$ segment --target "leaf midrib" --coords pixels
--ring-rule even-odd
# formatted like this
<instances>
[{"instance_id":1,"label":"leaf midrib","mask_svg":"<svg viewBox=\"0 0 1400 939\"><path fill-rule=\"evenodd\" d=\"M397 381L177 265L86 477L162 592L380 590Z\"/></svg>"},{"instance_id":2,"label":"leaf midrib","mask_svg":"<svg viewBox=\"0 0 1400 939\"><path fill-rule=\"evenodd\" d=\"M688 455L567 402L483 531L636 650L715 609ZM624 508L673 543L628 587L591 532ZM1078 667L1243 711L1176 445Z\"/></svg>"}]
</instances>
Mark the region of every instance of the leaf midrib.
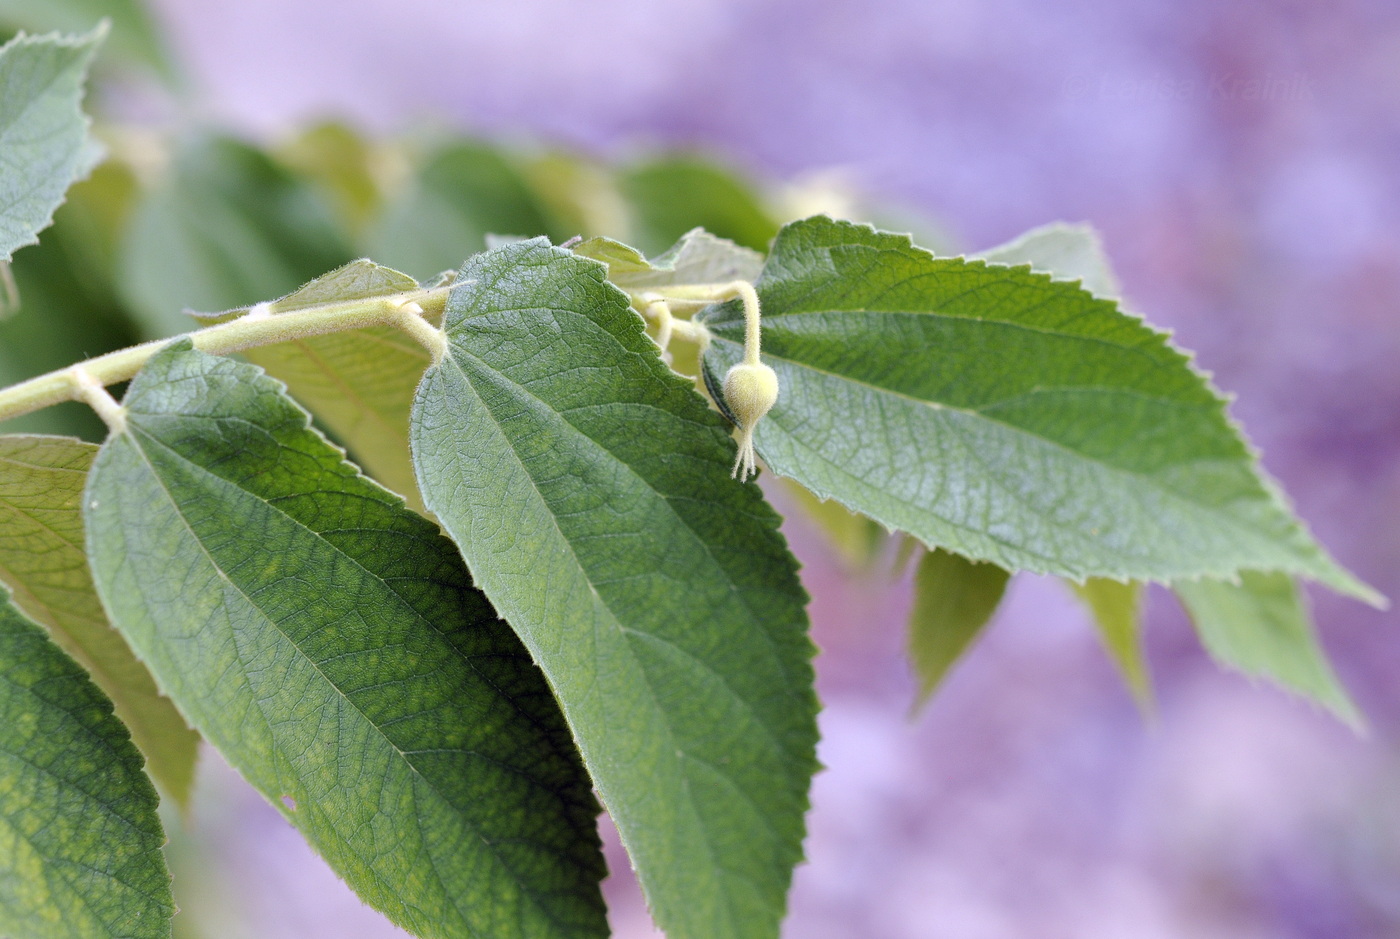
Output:
<instances>
[{"instance_id":1,"label":"leaf midrib","mask_svg":"<svg viewBox=\"0 0 1400 939\"><path fill-rule=\"evenodd\" d=\"M925 400L801 362L765 352L765 357L794 367L860 386L880 395L886 395L936 410L954 411L1001 426L1011 433L1022 435L1055 448L1078 459L1094 463L1114 474L1145 481L1153 488L1177 503L1188 507L1194 512L1204 511L1226 515L1239 528L1248 533L1252 540L1261 540L1270 545L1287 544L1247 523L1234 513L1232 505L1213 507L1194 501L1187 495L1163 484L1154 476L1108 463L1099 458L1081 452L1063 443L995 418L981 411ZM1253 501L1272 503L1267 492L1261 490ZM1314 573L1311 565L1295 568L1295 573ZM714 340L738 347L732 340L716 335ZM1299 560L1292 545L1288 545L1288 552L1296 565ZM1009 546L1029 554L1036 553L1002 540ZM1298 528L1290 523L1288 527L1290 536L1296 535ZM949 524L966 530L967 526L945 519ZM1204 461L1193 460L1177 466L1195 465ZM1240 458L1249 459L1248 453L1242 450ZM1223 456L1205 462L1229 459Z\"/></svg>"},{"instance_id":2,"label":"leaf midrib","mask_svg":"<svg viewBox=\"0 0 1400 939\"><path fill-rule=\"evenodd\" d=\"M128 435L186 529L219 577L237 592L262 619L287 641L302 659L313 668L329 688L333 689L400 758L402 764L418 778L464 827L477 837L497 864L508 873L510 882L531 898L537 911L566 934L570 926L559 922L548 907L540 903L537 893L497 852L494 845L422 772L400 747L386 735L380 725L370 718L351 697L341 689L281 626L279 622L264 611L224 570L221 564L212 556L142 447L136 443L136 429L128 421ZM260 501L325 544L334 552L378 582L420 621L433 630L460 659L467 660L433 623L429 622L377 574L369 570L328 541L271 503L200 466L166 445L154 435L142 432L153 442L199 473ZM425 854L432 860L432 867L444 894L457 911L462 924L472 935L478 935L454 891L448 887L433 852L425 850ZM549 793L554 792L550 787L512 767L503 767ZM497 761L476 752L457 750L462 753L500 765ZM373 861L362 856L361 861L373 872ZM421 836L423 835L421 818L416 818ZM351 847L350 839L342 837L346 846ZM383 886L390 887L375 873Z\"/></svg>"},{"instance_id":3,"label":"leaf midrib","mask_svg":"<svg viewBox=\"0 0 1400 939\"><path fill-rule=\"evenodd\" d=\"M451 363L462 379L473 391L487 412L501 437L508 443L511 454L546 511L558 537L566 546L578 569L583 575L597 601L608 614L609 618L623 640L621 645L627 652L646 685L647 691L655 704L654 711L660 717L671 744L679 759L689 752L676 745L677 738L668 712L662 706L648 670L641 663L626 636L630 631L643 635L650 635L626 627L597 589L587 568L579 557L572 540L563 531L553 510L549 508L549 502L539 489L538 484L516 448L512 439L503 428L488 405L454 355L449 355L443 361ZM709 856L711 870L723 875L729 874L717 861L709 832L693 798L687 798L687 806ZM559 413L522 386L495 370L457 343L452 343L452 350L476 361L484 370L496 375L549 412ZM632 467L565 419L564 422L574 431L608 454L631 474L636 475ZM770 728L755 715L750 704L730 689L731 696L753 715L757 726L761 727L772 742L777 743ZM721 892L731 932L738 920L728 893ZM751 805L762 816L763 812L743 788L722 772L736 791L744 794ZM688 530L708 553L709 547L680 516L676 515L677 520ZM725 573L725 579L747 608L747 601ZM681 778L688 795L690 790L689 774L682 767ZM667 500L646 481L642 480L650 491L669 507ZM708 667L708 672L716 677L728 689L728 681ZM724 573L723 569L711 555L713 563ZM764 637L771 645L772 641L765 631ZM780 752L787 753L786 748L779 745Z\"/></svg>"}]
</instances>

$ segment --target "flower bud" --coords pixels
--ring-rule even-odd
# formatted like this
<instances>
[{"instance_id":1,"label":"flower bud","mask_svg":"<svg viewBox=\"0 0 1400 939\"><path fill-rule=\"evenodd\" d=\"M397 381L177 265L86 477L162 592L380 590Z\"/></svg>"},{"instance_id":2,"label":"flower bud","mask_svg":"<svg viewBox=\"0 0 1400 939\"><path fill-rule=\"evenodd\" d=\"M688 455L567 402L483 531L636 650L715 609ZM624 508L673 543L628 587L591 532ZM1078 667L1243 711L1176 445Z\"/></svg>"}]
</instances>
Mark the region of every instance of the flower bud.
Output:
<instances>
[{"instance_id":1,"label":"flower bud","mask_svg":"<svg viewBox=\"0 0 1400 939\"><path fill-rule=\"evenodd\" d=\"M733 366L726 375L723 384L725 402L737 424L739 449L732 474L737 478L746 478L755 472L755 456L752 442L754 426L772 407L778 398L779 384L776 373L767 365L760 363L741 363Z\"/></svg>"}]
</instances>

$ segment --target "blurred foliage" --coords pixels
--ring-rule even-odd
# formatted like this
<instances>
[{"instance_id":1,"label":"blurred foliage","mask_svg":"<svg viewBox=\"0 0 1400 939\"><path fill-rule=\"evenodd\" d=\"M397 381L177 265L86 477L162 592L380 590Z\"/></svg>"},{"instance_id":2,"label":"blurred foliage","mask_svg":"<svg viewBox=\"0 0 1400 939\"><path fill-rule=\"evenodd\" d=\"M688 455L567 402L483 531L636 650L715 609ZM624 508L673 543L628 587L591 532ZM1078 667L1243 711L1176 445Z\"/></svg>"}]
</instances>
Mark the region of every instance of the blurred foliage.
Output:
<instances>
[{"instance_id":1,"label":"blurred foliage","mask_svg":"<svg viewBox=\"0 0 1400 939\"><path fill-rule=\"evenodd\" d=\"M22 248L13 259L13 272L19 296L19 308L0 322L0 385L5 385L133 343L138 338L133 320L116 296L115 259L120 234L135 193L135 180L127 169L111 162L98 168L89 179L74 186L39 245ZM6 423L5 431L68 434L96 440L105 435L105 427L86 406L68 403Z\"/></svg>"},{"instance_id":2,"label":"blurred foliage","mask_svg":"<svg viewBox=\"0 0 1400 939\"><path fill-rule=\"evenodd\" d=\"M120 266L119 285L145 335L155 337L178 334L192 327L183 311L217 312L285 295L311 279L354 258L354 252L321 193L258 149L225 136L197 136L181 145L168 176L144 195L131 220Z\"/></svg>"},{"instance_id":3,"label":"blurred foliage","mask_svg":"<svg viewBox=\"0 0 1400 939\"><path fill-rule=\"evenodd\" d=\"M711 233L765 253L782 220L774 218L750 184L734 173L706 159L691 155L677 155L656 159L624 170L619 177L620 187L632 207L636 226L630 242L649 254L661 253L692 228L701 227Z\"/></svg>"},{"instance_id":4,"label":"blurred foliage","mask_svg":"<svg viewBox=\"0 0 1400 939\"><path fill-rule=\"evenodd\" d=\"M177 78L177 69L155 22L143 3L138 0L0 0L0 31L11 33L20 29L32 34L50 32L85 33L104 18L109 21L112 30L98 56L99 67L126 69L136 66L172 84Z\"/></svg>"}]
</instances>

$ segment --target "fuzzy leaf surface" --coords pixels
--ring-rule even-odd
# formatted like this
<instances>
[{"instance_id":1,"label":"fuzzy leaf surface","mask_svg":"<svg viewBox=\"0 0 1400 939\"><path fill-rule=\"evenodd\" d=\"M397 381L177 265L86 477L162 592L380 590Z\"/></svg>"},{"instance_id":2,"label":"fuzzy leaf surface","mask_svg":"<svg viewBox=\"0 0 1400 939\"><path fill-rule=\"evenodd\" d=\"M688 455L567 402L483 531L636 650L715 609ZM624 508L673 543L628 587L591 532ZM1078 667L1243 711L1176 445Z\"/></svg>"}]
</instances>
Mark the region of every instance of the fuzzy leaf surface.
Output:
<instances>
[{"instance_id":1,"label":"fuzzy leaf surface","mask_svg":"<svg viewBox=\"0 0 1400 939\"><path fill-rule=\"evenodd\" d=\"M97 685L113 700L118 716L145 757L147 770L167 794L181 804L187 804L193 782L198 740L168 698L161 695L147 669L138 661L122 636L111 627L95 591L85 553L81 505L86 476L98 448L93 444L62 437L0 435L0 579L14 591L13 602L47 629L57 643L84 666Z\"/></svg>"},{"instance_id":2,"label":"fuzzy leaf surface","mask_svg":"<svg viewBox=\"0 0 1400 939\"><path fill-rule=\"evenodd\" d=\"M757 285L763 308L764 359L778 374L782 390L778 402L756 430L756 449L770 468L883 523L973 559L1043 573L1164 581L1193 576L1227 576L1251 568L1289 571L1374 602L1380 598L1332 561L1291 514L1225 413L1225 403L1168 339L1108 301L1046 274L959 258L936 258L899 236L819 216L784 227ZM733 301L701 313L715 338L705 358L707 380L713 389L742 354L742 307Z\"/></svg>"},{"instance_id":3,"label":"fuzzy leaf surface","mask_svg":"<svg viewBox=\"0 0 1400 939\"><path fill-rule=\"evenodd\" d=\"M1189 614L1206 649L1217 662L1252 677L1264 678L1319 704L1356 729L1364 726L1364 719L1340 683L1318 641L1306 603L1297 584L1287 574L1243 572L1237 585L1217 580L1183 581L1172 586Z\"/></svg>"},{"instance_id":4,"label":"fuzzy leaf surface","mask_svg":"<svg viewBox=\"0 0 1400 939\"><path fill-rule=\"evenodd\" d=\"M916 570L914 584L914 603L909 620L909 655L920 683L919 699L921 703L927 699L990 621L1004 594L1010 574L993 564L976 563L947 551L936 549L925 553Z\"/></svg>"},{"instance_id":5,"label":"fuzzy leaf surface","mask_svg":"<svg viewBox=\"0 0 1400 939\"><path fill-rule=\"evenodd\" d=\"M732 450L723 424L686 381L667 369L624 295L604 280L604 266L538 239L497 248L468 260L449 299L443 323L450 351L423 379L412 420L413 455L424 500L459 545L478 582L546 672L640 878L656 920L671 939L776 937L793 866L800 858L816 732L805 596L774 514L756 489L729 479Z\"/></svg>"},{"instance_id":6,"label":"fuzzy leaf surface","mask_svg":"<svg viewBox=\"0 0 1400 939\"><path fill-rule=\"evenodd\" d=\"M37 233L47 227L71 183L91 170L101 152L89 135L89 120L82 110L83 84L91 60L106 31L100 27L83 36L17 36L0 48L0 151L4 161L0 173L0 262L9 261L16 249L37 242Z\"/></svg>"},{"instance_id":7,"label":"fuzzy leaf surface","mask_svg":"<svg viewBox=\"0 0 1400 939\"><path fill-rule=\"evenodd\" d=\"M154 356L133 382L125 401L125 430L110 437L93 465L85 505L90 554L100 595L113 620L189 719L303 834L365 901L416 934L427 937L600 936L607 932L597 883L604 871L595 827L596 803L548 687L519 642L473 585L451 541L356 469L308 426L307 415L255 367L198 353L183 339Z\"/></svg>"},{"instance_id":8,"label":"fuzzy leaf surface","mask_svg":"<svg viewBox=\"0 0 1400 939\"><path fill-rule=\"evenodd\" d=\"M157 813L157 794L141 770L142 760L108 700L74 663L8 600L0 588L0 934L15 939L119 939L169 939L174 908L163 850L165 835Z\"/></svg>"}]
</instances>

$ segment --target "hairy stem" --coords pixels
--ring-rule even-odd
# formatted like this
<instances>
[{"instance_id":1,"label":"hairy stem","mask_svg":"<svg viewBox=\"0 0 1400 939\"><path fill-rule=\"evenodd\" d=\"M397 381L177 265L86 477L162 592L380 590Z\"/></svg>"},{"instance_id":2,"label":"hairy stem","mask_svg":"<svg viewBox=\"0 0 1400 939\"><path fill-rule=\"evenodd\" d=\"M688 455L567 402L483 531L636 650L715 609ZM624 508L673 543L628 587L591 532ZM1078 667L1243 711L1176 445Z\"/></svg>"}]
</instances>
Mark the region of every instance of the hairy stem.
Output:
<instances>
[{"instance_id":1,"label":"hairy stem","mask_svg":"<svg viewBox=\"0 0 1400 939\"><path fill-rule=\"evenodd\" d=\"M325 304L269 316L255 313L186 334L197 349L213 354L225 354L320 335L386 324L403 329L436 357L441 355L443 344L440 333L425 320L442 315L449 287L404 292L367 299ZM0 422L56 404L81 398L72 365L0 390ZM90 380L83 383L90 391L92 383L103 386L131 379L154 353L172 340L161 339L92 358L75 366Z\"/></svg>"}]
</instances>

